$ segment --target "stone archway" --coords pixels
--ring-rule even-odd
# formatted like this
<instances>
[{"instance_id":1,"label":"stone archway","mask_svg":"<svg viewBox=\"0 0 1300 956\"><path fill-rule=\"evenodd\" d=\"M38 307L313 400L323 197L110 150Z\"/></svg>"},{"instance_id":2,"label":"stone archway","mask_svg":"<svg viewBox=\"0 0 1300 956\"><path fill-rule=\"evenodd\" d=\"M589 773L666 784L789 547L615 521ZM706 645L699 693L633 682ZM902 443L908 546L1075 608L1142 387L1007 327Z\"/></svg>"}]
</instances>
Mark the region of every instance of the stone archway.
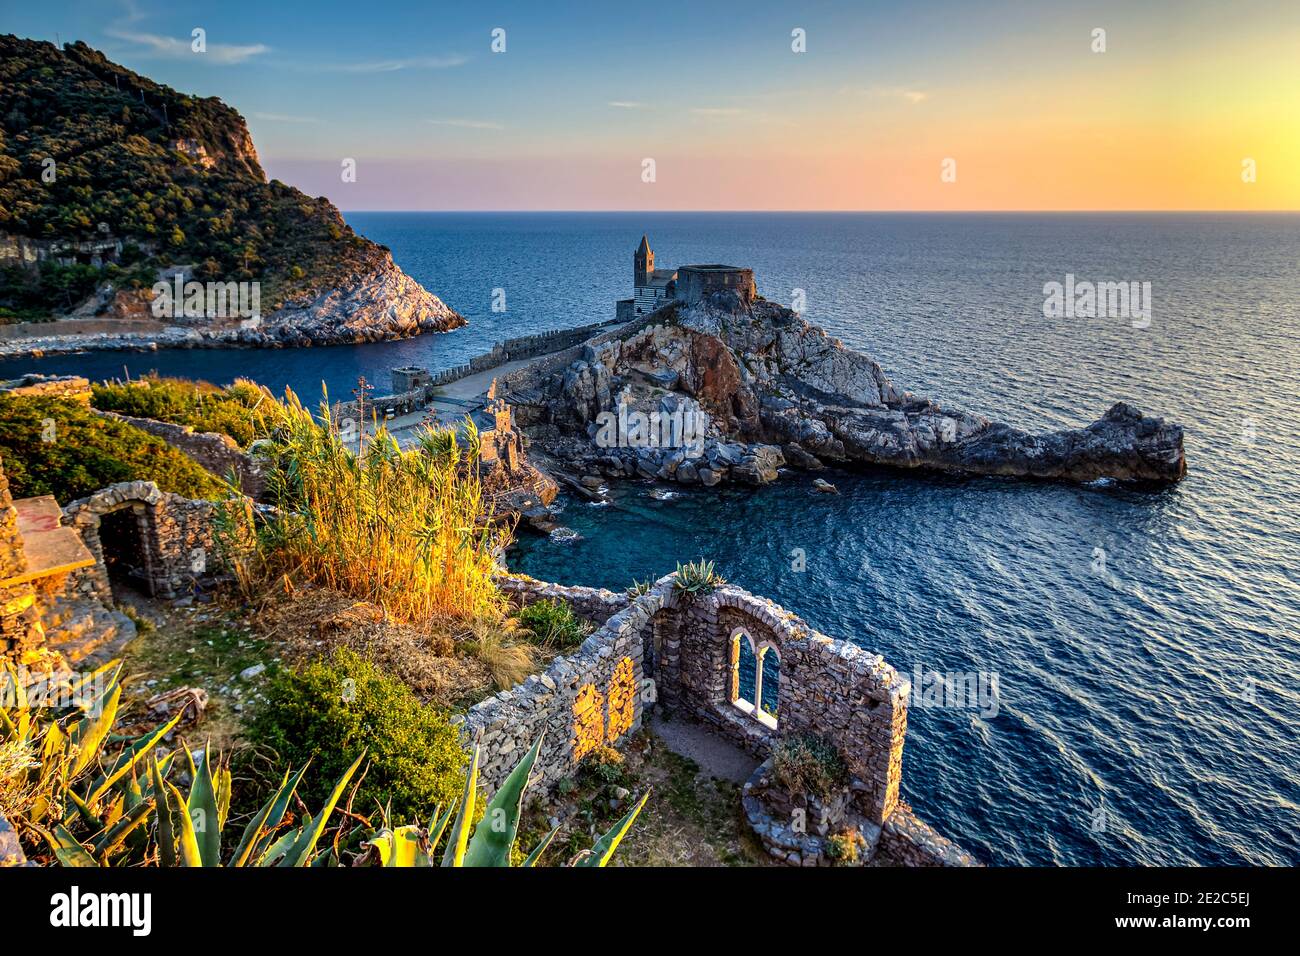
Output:
<instances>
[{"instance_id":1,"label":"stone archway","mask_svg":"<svg viewBox=\"0 0 1300 956\"><path fill-rule=\"evenodd\" d=\"M113 583L126 583L151 596L159 596L161 573L158 549L158 513L166 496L151 482L125 482L110 486L64 507L66 521L78 531L87 547L96 558L96 566L86 572L99 599L110 606L114 605Z\"/></svg>"}]
</instances>

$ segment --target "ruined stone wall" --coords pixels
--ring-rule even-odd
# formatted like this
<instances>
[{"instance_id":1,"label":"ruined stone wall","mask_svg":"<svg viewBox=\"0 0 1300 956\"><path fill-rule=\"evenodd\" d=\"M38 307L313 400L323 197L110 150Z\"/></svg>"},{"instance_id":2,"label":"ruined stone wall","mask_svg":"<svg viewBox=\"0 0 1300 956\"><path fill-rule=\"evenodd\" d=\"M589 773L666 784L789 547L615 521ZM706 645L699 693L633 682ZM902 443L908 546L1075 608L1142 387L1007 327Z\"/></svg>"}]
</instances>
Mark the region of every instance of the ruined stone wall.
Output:
<instances>
[{"instance_id":1,"label":"ruined stone wall","mask_svg":"<svg viewBox=\"0 0 1300 956\"><path fill-rule=\"evenodd\" d=\"M700 302L715 292L731 291L737 294L744 303L752 302L756 294L754 275L752 269L733 267L711 266L684 266L679 268L676 289L676 299L689 304Z\"/></svg>"},{"instance_id":2,"label":"ruined stone wall","mask_svg":"<svg viewBox=\"0 0 1300 956\"><path fill-rule=\"evenodd\" d=\"M540 795L575 771L584 757L598 747L617 744L640 727L643 712L641 659L643 650L638 631L640 620L625 609L592 634L574 654L555 659L546 671L471 708L463 720L463 736L467 745L477 741L480 747L480 782L486 793L492 794L540 735L545 734L533 778L533 796Z\"/></svg>"},{"instance_id":3,"label":"ruined stone wall","mask_svg":"<svg viewBox=\"0 0 1300 956\"><path fill-rule=\"evenodd\" d=\"M883 825L880 840L880 851L888 861L900 866L924 867L947 866L961 867L982 865L975 857L919 819L906 804L900 804Z\"/></svg>"},{"instance_id":4,"label":"ruined stone wall","mask_svg":"<svg viewBox=\"0 0 1300 956\"><path fill-rule=\"evenodd\" d=\"M566 588L520 578L501 582L516 603L549 597L570 601L578 614L590 620L604 608L626 602L570 657L558 658L545 673L472 708L465 719L468 737L482 732L485 785L491 792L542 730L547 734L539 769L542 790L574 772L583 756L599 741L614 743L641 724L647 705L698 719L763 759L781 736L812 733L830 740L842 754L852 778L853 799L861 813L877 824L886 819L897 805L906 722L908 684L880 656L816 632L794 614L732 585L693 596L675 588L675 575L667 575L633 601L590 588ZM741 631L779 656L778 713L774 726L735 706L732 699L732 637Z\"/></svg>"},{"instance_id":5,"label":"ruined stone wall","mask_svg":"<svg viewBox=\"0 0 1300 956\"><path fill-rule=\"evenodd\" d=\"M243 452L235 441L226 435L210 432L195 432L192 427L109 412L99 412L102 416L117 419L162 439L188 456L210 473L225 481L233 471L238 478L241 492L250 497L260 498L265 491L265 480L261 467L251 456Z\"/></svg>"},{"instance_id":6,"label":"ruined stone wall","mask_svg":"<svg viewBox=\"0 0 1300 956\"><path fill-rule=\"evenodd\" d=\"M602 625L611 617L629 604L630 598L624 593L616 593L609 590L577 586L567 586L541 581L522 575L502 575L495 581L510 600L513 607L517 608L545 599L561 601L569 605L577 616L596 626Z\"/></svg>"},{"instance_id":7,"label":"ruined stone wall","mask_svg":"<svg viewBox=\"0 0 1300 956\"><path fill-rule=\"evenodd\" d=\"M42 636L34 586L25 577L28 567L23 543L18 528L18 516L13 506L7 477L0 463L0 657L21 660L23 654L33 649Z\"/></svg>"},{"instance_id":8,"label":"ruined stone wall","mask_svg":"<svg viewBox=\"0 0 1300 956\"><path fill-rule=\"evenodd\" d=\"M190 594L198 587L205 587L222 569L215 528L217 504L163 492L152 482L136 481L118 483L65 506L63 510L65 524L76 529L96 560L95 566L72 574L68 585L78 591L94 595L107 605L113 601L99 532L103 516L128 508L136 518L142 562L143 585L155 596L171 599Z\"/></svg>"}]
</instances>

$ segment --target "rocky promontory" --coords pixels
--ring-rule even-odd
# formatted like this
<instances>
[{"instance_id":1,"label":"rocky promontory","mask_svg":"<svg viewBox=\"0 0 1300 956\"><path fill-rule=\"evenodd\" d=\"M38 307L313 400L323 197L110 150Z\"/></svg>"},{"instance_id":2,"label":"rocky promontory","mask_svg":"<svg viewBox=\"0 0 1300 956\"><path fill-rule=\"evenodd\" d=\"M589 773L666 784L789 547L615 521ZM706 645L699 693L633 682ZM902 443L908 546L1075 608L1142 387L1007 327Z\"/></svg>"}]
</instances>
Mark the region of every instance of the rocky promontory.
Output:
<instances>
[{"instance_id":1,"label":"rocky promontory","mask_svg":"<svg viewBox=\"0 0 1300 956\"><path fill-rule=\"evenodd\" d=\"M307 195L265 175L242 115L218 99L189 96L124 68L81 42L61 46L0 34L0 323L16 323L0 341L0 356L117 348L326 345L372 342L455 328L465 320L396 266L389 250L355 233L329 199ZM160 289L174 283L186 302L160 303ZM206 291L206 304L190 308L191 286ZM239 289L238 309L223 304ZM214 307L220 288L229 292Z\"/></svg>"},{"instance_id":2,"label":"rocky promontory","mask_svg":"<svg viewBox=\"0 0 1300 956\"><path fill-rule=\"evenodd\" d=\"M749 304L724 291L690 307L675 301L641 321L596 338L555 361L537 363L503 380L507 395L532 440L577 471L614 477L633 476L712 485L728 479L757 485L774 480L783 465L816 470L827 463L857 463L978 474L1089 481L1105 479L1174 483L1186 474L1182 428L1120 402L1087 427L1034 434L897 389L873 358L847 348L788 308L760 299Z\"/></svg>"}]
</instances>

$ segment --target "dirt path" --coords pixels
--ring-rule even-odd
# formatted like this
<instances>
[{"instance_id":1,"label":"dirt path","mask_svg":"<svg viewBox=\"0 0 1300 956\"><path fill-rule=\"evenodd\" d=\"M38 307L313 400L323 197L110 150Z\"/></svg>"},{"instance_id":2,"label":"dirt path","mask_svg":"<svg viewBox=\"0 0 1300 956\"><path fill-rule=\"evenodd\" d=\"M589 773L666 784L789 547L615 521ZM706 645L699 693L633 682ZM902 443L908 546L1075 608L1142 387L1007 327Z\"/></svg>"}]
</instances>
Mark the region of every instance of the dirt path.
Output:
<instances>
[{"instance_id":1,"label":"dirt path","mask_svg":"<svg viewBox=\"0 0 1300 956\"><path fill-rule=\"evenodd\" d=\"M744 784L758 767L758 760L715 733L695 722L681 719L665 720L656 714L650 720L650 730L660 738L669 750L692 761L699 766L702 773L740 785Z\"/></svg>"}]
</instances>

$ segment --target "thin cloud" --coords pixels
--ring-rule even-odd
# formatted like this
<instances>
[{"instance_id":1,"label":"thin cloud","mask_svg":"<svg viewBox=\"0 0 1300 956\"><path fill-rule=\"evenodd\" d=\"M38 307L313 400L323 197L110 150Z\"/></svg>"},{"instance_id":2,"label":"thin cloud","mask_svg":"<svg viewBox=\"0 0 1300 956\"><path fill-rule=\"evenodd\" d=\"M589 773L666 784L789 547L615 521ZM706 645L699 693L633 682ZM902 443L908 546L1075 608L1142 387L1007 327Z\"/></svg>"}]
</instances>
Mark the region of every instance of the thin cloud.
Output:
<instances>
[{"instance_id":1,"label":"thin cloud","mask_svg":"<svg viewBox=\"0 0 1300 956\"><path fill-rule=\"evenodd\" d=\"M326 72L335 72L355 74L390 73L404 70L445 69L457 67L468 62L468 58L457 53L443 56L397 59L356 63L317 64L308 68Z\"/></svg>"},{"instance_id":2,"label":"thin cloud","mask_svg":"<svg viewBox=\"0 0 1300 956\"><path fill-rule=\"evenodd\" d=\"M199 53L192 49L191 40L115 28L109 28L104 32L109 36L137 45L152 55L163 58L174 59L193 57L205 57L208 61L218 65L234 65L243 63L255 56L272 51L270 47L261 43L244 45L213 43L208 44L205 52Z\"/></svg>"},{"instance_id":3,"label":"thin cloud","mask_svg":"<svg viewBox=\"0 0 1300 956\"><path fill-rule=\"evenodd\" d=\"M647 104L634 101L625 101L618 100L608 102L608 106L612 108L634 110L648 108Z\"/></svg>"},{"instance_id":4,"label":"thin cloud","mask_svg":"<svg viewBox=\"0 0 1300 956\"><path fill-rule=\"evenodd\" d=\"M930 95L928 92L908 87L874 87L866 89L845 88L840 91L846 94L888 99L900 99L910 104L918 104L928 99Z\"/></svg>"},{"instance_id":5,"label":"thin cloud","mask_svg":"<svg viewBox=\"0 0 1300 956\"><path fill-rule=\"evenodd\" d=\"M270 122L298 124L316 124L322 122L314 117L307 117L282 114L258 112L251 114L257 119Z\"/></svg>"},{"instance_id":6,"label":"thin cloud","mask_svg":"<svg viewBox=\"0 0 1300 956\"><path fill-rule=\"evenodd\" d=\"M431 125L481 130L503 130L504 126L495 122L465 119L430 119L425 121Z\"/></svg>"}]
</instances>

